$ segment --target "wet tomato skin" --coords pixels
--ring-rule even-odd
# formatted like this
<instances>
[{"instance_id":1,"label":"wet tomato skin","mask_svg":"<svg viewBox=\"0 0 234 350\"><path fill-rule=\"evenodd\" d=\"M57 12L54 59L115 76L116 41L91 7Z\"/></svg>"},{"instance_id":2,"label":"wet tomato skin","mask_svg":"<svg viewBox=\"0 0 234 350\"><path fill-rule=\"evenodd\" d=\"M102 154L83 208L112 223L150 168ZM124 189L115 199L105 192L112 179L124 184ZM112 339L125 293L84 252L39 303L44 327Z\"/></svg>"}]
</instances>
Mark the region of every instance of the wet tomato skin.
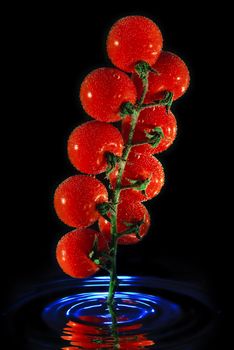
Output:
<instances>
[{"instance_id":1,"label":"wet tomato skin","mask_svg":"<svg viewBox=\"0 0 234 350\"><path fill-rule=\"evenodd\" d=\"M127 16L119 20L112 26L107 39L107 52L110 59L115 66L127 72L134 72L135 65L141 61L144 61L151 65L155 63L161 51L163 43L162 35L157 25L151 20L143 16Z\"/></svg>"},{"instance_id":2,"label":"wet tomato skin","mask_svg":"<svg viewBox=\"0 0 234 350\"><path fill-rule=\"evenodd\" d=\"M87 114L97 120L105 122L113 122L118 121L121 119L120 115L122 103L130 102L135 105L137 95L135 86L131 79L123 72L115 68L99 68L88 74L81 84L80 93L80 99L83 107Z\"/></svg>"},{"instance_id":3,"label":"wet tomato skin","mask_svg":"<svg viewBox=\"0 0 234 350\"><path fill-rule=\"evenodd\" d=\"M115 154L113 155L121 156L122 154L124 142L121 134L117 128L110 124L97 121L91 121L81 125L74 129L69 138L68 143L68 155L71 162L75 168L84 173L91 174L98 174L104 172L107 167L106 153L109 152Z\"/></svg>"},{"instance_id":4,"label":"wet tomato skin","mask_svg":"<svg viewBox=\"0 0 234 350\"><path fill-rule=\"evenodd\" d=\"M129 226L125 225L125 222L131 223L135 223L140 221L144 219L145 222L141 225L140 230L140 236L143 237L147 234L150 224L150 216L146 208L142 203L133 201L126 196L121 194L120 201L118 206L117 219L117 229L119 233L123 232L129 228ZM101 216L98 223L100 231L105 235L108 240L112 239L110 231L111 226L109 221L102 217ZM133 232L133 234L129 234L124 236L118 239L118 244L124 245L135 244L140 241Z\"/></svg>"},{"instance_id":5,"label":"wet tomato skin","mask_svg":"<svg viewBox=\"0 0 234 350\"><path fill-rule=\"evenodd\" d=\"M134 132L133 143L138 143L147 142L145 131L149 133L156 127L161 127L164 134L164 136L156 148L153 147L149 144L138 145L133 147L134 152L138 153L155 154L160 153L166 150L171 146L174 141L176 137L177 131L177 124L176 119L172 112L167 113L165 107L159 107L147 108L142 111L141 112ZM131 118L128 115L122 122L122 134L125 142L127 141L130 129Z\"/></svg>"},{"instance_id":6,"label":"wet tomato skin","mask_svg":"<svg viewBox=\"0 0 234 350\"><path fill-rule=\"evenodd\" d=\"M126 189L121 191L125 196L134 201L145 201L151 199L157 195L161 190L162 186L164 185L165 177L163 168L160 162L154 157L150 155L140 153L136 153L133 149L129 155L125 168L122 179L122 186L127 186L131 184L129 179L133 180L142 181L149 179L151 180L147 187L144 194L140 191L133 189ZM116 184L116 180L118 172L118 165L115 170L109 175L111 185L114 188Z\"/></svg>"},{"instance_id":7,"label":"wet tomato skin","mask_svg":"<svg viewBox=\"0 0 234 350\"><path fill-rule=\"evenodd\" d=\"M169 91L173 93L173 100L177 100L179 98L185 93L189 86L190 78L189 71L184 61L178 56L170 52L162 51L162 52L153 67L158 73L158 75L154 73L149 73L149 81L148 90L144 103L150 103L156 100L163 98L165 91ZM138 96L141 96L143 90L141 81L137 74L133 74L133 80L137 88Z\"/></svg>"},{"instance_id":8,"label":"wet tomato skin","mask_svg":"<svg viewBox=\"0 0 234 350\"><path fill-rule=\"evenodd\" d=\"M85 175L76 175L68 178L60 184L57 188L55 192L54 199L54 204L55 210L60 220L64 222L68 226L79 228L83 228L87 227L91 225L98 219L100 215L96 208L97 204L108 201L108 195L107 191L105 187L100 181L93 177Z\"/></svg>"},{"instance_id":9,"label":"wet tomato skin","mask_svg":"<svg viewBox=\"0 0 234 350\"><path fill-rule=\"evenodd\" d=\"M99 266L92 261L89 256L92 250L95 238L97 239L98 243L98 249L101 251L107 248L106 242L102 236L96 231L92 229L86 228L84 229L77 229L70 232L64 235L60 240L57 245L56 252L56 257L59 265L64 272L70 276L76 278L83 278L91 276L99 270Z\"/></svg>"}]
</instances>

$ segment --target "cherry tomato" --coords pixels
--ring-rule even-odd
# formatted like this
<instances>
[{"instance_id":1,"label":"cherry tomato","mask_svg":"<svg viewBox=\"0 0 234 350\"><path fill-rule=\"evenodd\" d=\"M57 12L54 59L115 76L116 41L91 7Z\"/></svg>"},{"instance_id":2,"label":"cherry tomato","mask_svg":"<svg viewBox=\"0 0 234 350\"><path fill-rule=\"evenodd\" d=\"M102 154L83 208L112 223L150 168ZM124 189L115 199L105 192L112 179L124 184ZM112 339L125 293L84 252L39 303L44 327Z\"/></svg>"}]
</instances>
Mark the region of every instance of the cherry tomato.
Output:
<instances>
[{"instance_id":1,"label":"cherry tomato","mask_svg":"<svg viewBox=\"0 0 234 350\"><path fill-rule=\"evenodd\" d=\"M114 68L99 68L88 74L82 83L80 91L80 97L83 108L91 117L100 121L109 122L114 122L120 120L120 111L122 103L131 102L133 105L136 101L136 89L131 79L124 73Z\"/></svg>"},{"instance_id":2,"label":"cherry tomato","mask_svg":"<svg viewBox=\"0 0 234 350\"><path fill-rule=\"evenodd\" d=\"M71 162L79 171L90 174L98 174L105 171L107 167L106 154L108 152L115 154L113 155L121 156L123 148L123 141L122 136L118 129L113 126L113 125L97 121L91 121L86 123L85 123L73 130L69 138L68 143L68 152L69 158Z\"/></svg>"},{"instance_id":3,"label":"cherry tomato","mask_svg":"<svg viewBox=\"0 0 234 350\"><path fill-rule=\"evenodd\" d=\"M146 189L144 194L140 191L132 189L128 189L122 190L122 194L134 201L145 201L150 199L156 196L160 192L162 187L164 183L165 178L163 168L161 164L157 159L150 155L139 154L132 151L129 155L127 163L123 174L122 181L122 186L127 186L132 184L129 180L136 180L141 182L145 180L150 179L150 181ZM109 176L112 186L115 187L117 175L118 175L118 165L115 170Z\"/></svg>"},{"instance_id":4,"label":"cherry tomato","mask_svg":"<svg viewBox=\"0 0 234 350\"><path fill-rule=\"evenodd\" d=\"M177 125L175 117L171 111L167 114L165 107L161 106L162 107L145 108L140 114L135 130L133 140L134 144L135 143L147 142L145 131L151 133L155 127L161 127L164 135L159 144L154 149L151 145L147 144L135 146L133 148L134 152L140 153L144 153L153 154L159 153L168 149L175 139L177 131ZM122 135L126 143L128 138L130 127L131 117L127 116L122 123Z\"/></svg>"},{"instance_id":5,"label":"cherry tomato","mask_svg":"<svg viewBox=\"0 0 234 350\"><path fill-rule=\"evenodd\" d=\"M55 192L54 199L54 204L56 212L58 216L63 222L69 226L73 227L82 228L87 227L91 225L98 219L100 215L96 208L97 204L108 201L108 195L107 191L105 187L100 181L93 177L85 175L77 175L70 177L61 183L57 188Z\"/></svg>"},{"instance_id":6,"label":"cherry tomato","mask_svg":"<svg viewBox=\"0 0 234 350\"><path fill-rule=\"evenodd\" d=\"M189 86L190 78L188 69L186 65L182 59L176 55L170 52L163 51L156 62L152 67L160 74L149 73L149 82L148 91L144 102L147 103L163 98L165 91L169 91L173 93L173 100L176 100L184 94ZM138 93L138 97L140 97L142 93L142 82L136 73L133 76L133 80L137 88Z\"/></svg>"},{"instance_id":7,"label":"cherry tomato","mask_svg":"<svg viewBox=\"0 0 234 350\"><path fill-rule=\"evenodd\" d=\"M134 224L144 220L144 222L140 228L140 236L143 237L147 234L150 224L150 216L145 206L139 202L135 202L125 196L121 194L117 214L117 226L118 234L129 229L129 226L124 223L130 223ZM111 237L110 228L111 226L109 221L102 217L100 217L99 222L99 228L102 233L106 236L109 241ZM134 244L139 242L139 240L134 233L130 233L118 239L118 243L124 245Z\"/></svg>"},{"instance_id":8,"label":"cherry tomato","mask_svg":"<svg viewBox=\"0 0 234 350\"><path fill-rule=\"evenodd\" d=\"M129 72L134 72L134 68L137 63L141 61L144 61L151 65L155 63L161 51L163 42L161 32L156 24L148 18L141 16L129 16L120 19L112 26L107 39L107 52L110 59L114 65L123 70Z\"/></svg>"},{"instance_id":9,"label":"cherry tomato","mask_svg":"<svg viewBox=\"0 0 234 350\"><path fill-rule=\"evenodd\" d=\"M78 278L83 278L91 276L99 270L99 266L92 261L89 256L93 249L95 238L97 241L97 247L100 252L107 249L107 244L101 234L91 229L87 228L83 229L77 229L70 232L64 235L57 244L56 255L58 263L63 271L67 274L73 277Z\"/></svg>"}]
</instances>

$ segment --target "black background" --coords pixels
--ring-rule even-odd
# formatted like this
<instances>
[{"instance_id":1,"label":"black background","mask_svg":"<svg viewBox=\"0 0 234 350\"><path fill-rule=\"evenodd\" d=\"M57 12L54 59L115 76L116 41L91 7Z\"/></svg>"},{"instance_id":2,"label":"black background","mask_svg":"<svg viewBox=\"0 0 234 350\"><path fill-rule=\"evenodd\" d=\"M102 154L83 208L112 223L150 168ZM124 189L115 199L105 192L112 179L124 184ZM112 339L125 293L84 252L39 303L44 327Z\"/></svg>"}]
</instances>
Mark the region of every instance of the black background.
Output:
<instances>
[{"instance_id":1,"label":"black background","mask_svg":"<svg viewBox=\"0 0 234 350\"><path fill-rule=\"evenodd\" d=\"M173 110L178 122L178 135L174 146L158 157L165 167L166 184L159 196L146 204L152 216L151 230L143 242L136 246L122 247L119 253L119 274L151 275L189 281L203 287L218 303L220 310L225 310L224 302L229 282L230 256L228 250L231 230L227 224L227 194L229 189L227 152L229 147L227 133L230 123L231 94L228 89L227 84L229 74L227 36L229 31L225 23L229 9L223 6L204 9L202 4L172 5L167 2L159 4L154 3L145 5L113 3L94 7L93 3L69 6L59 5L50 6L24 5L6 10L6 23L4 29L7 59L5 70L7 77L5 88L7 95L7 108L3 115L2 140L4 140L2 155L5 160L4 171L6 178L2 183L2 189L6 194L3 205L6 210L2 219L6 226L2 231L2 278L5 288L4 305L33 284L62 274L56 263L54 253L57 241L69 229L58 220L53 209L53 193L57 185L67 177L76 173L66 157L66 141L72 129L89 118L84 114L79 101L79 86L86 74L97 67L110 65L105 50L105 40L110 26L120 17L131 14L147 15L158 24L164 36L164 48L180 55L188 65L191 75L191 85L186 95L174 104ZM216 345L211 345L214 350L225 340L220 329L220 344L216 339Z\"/></svg>"}]
</instances>

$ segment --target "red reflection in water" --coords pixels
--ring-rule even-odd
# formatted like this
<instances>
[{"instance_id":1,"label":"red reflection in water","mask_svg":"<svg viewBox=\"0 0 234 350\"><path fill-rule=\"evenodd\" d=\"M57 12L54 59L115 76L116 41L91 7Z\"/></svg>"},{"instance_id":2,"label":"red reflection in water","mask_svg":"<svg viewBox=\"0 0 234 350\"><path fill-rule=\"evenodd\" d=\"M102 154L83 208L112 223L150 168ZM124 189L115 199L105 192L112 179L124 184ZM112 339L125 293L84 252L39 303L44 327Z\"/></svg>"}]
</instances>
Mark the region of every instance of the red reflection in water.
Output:
<instances>
[{"instance_id":1,"label":"red reflection in water","mask_svg":"<svg viewBox=\"0 0 234 350\"><path fill-rule=\"evenodd\" d=\"M96 326L85 324L78 323L71 321L67 323L63 330L63 335L60 337L64 340L69 341L71 346L64 347L60 350L96 349L110 349L130 350L145 349L155 344L154 341L147 339L147 334L129 334L125 335L120 333L133 331L141 328L142 327L141 323L133 325L116 327L116 329L118 336L114 337L111 333L110 327L106 326L99 326L104 320L95 316L81 316L79 320L97 324Z\"/></svg>"}]
</instances>

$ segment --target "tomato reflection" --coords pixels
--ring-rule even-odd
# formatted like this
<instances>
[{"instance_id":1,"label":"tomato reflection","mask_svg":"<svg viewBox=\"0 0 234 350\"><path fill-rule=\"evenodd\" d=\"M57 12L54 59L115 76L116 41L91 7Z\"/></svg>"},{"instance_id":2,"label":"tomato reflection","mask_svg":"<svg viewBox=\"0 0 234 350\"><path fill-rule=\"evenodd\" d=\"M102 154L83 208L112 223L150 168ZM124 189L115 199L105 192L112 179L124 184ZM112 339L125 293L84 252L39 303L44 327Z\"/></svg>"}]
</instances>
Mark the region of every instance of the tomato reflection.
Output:
<instances>
[{"instance_id":1,"label":"tomato reflection","mask_svg":"<svg viewBox=\"0 0 234 350\"><path fill-rule=\"evenodd\" d=\"M146 334L126 334L126 332L133 332L140 329L142 326L140 323L138 324L126 326L117 326L116 329L118 336L116 337L112 336L111 333L110 327L106 326L100 326L104 320L95 316L81 316L80 320L85 322L89 322L96 325L91 325L69 321L64 328L63 331L62 339L70 342L70 345L68 347L64 347L60 350L96 349L111 349L130 350L145 349L155 344L152 340L148 339Z\"/></svg>"}]
</instances>

